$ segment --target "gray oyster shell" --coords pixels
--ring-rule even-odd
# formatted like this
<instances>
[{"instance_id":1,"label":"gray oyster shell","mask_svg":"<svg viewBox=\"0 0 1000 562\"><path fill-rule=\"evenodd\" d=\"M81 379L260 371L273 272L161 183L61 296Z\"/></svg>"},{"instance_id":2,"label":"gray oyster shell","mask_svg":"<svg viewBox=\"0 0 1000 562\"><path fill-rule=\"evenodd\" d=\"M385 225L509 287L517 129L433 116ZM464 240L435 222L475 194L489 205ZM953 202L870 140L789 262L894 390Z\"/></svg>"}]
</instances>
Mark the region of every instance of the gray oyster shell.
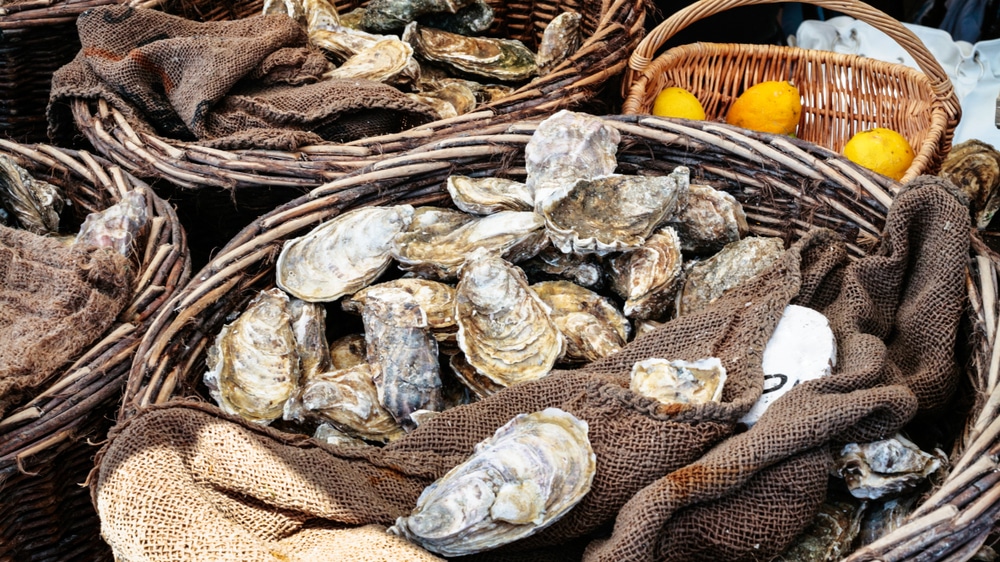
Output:
<instances>
[{"instance_id":1,"label":"gray oyster shell","mask_svg":"<svg viewBox=\"0 0 1000 562\"><path fill-rule=\"evenodd\" d=\"M498 385L508 386L546 376L565 351L565 339L549 314L549 307L530 289L523 271L483 248L472 252L462 270L456 294L456 314L459 327L458 344L468 362L480 373Z\"/></svg>"},{"instance_id":2,"label":"gray oyster shell","mask_svg":"<svg viewBox=\"0 0 1000 562\"><path fill-rule=\"evenodd\" d=\"M208 371L204 376L204 381L216 403L228 414L237 415L249 421L265 425L282 416L285 403L292 395L298 385L300 377L299 358L289 310L289 297L277 288L261 291L235 321L223 327L207 354Z\"/></svg>"},{"instance_id":3,"label":"gray oyster shell","mask_svg":"<svg viewBox=\"0 0 1000 562\"><path fill-rule=\"evenodd\" d=\"M729 244L709 259L694 263L687 269L683 286L677 297L677 302L675 310L677 316L693 313L704 308L721 296L728 290L764 271L779 258L784 251L783 243L779 238L765 237L750 237Z\"/></svg>"},{"instance_id":4,"label":"gray oyster shell","mask_svg":"<svg viewBox=\"0 0 1000 562\"><path fill-rule=\"evenodd\" d=\"M669 360L661 358L652 358L637 362L633 366L630 378L630 389L643 396L654 399L664 404L701 404L720 401L726 377L726 371L719 358L711 357L691 362L680 360Z\"/></svg>"},{"instance_id":5,"label":"gray oyster shell","mask_svg":"<svg viewBox=\"0 0 1000 562\"><path fill-rule=\"evenodd\" d=\"M544 31L536 56L536 60L541 74L546 74L579 49L583 36L581 26L582 16L576 12L568 11L560 14L550 21Z\"/></svg>"},{"instance_id":6,"label":"gray oyster shell","mask_svg":"<svg viewBox=\"0 0 1000 562\"><path fill-rule=\"evenodd\" d=\"M545 248L536 256L517 264L525 271L529 278L538 281L559 278L570 281L580 286L595 290L602 288L604 283L604 271L593 255L575 254L567 254L550 245Z\"/></svg>"},{"instance_id":7,"label":"gray oyster shell","mask_svg":"<svg viewBox=\"0 0 1000 562\"><path fill-rule=\"evenodd\" d=\"M416 425L409 415L416 410L443 410L443 401L437 342L427 328L427 317L413 295L402 289L388 289L367 297L362 313L366 339L367 357L378 393L379 402L404 429L411 429Z\"/></svg>"},{"instance_id":8,"label":"gray oyster shell","mask_svg":"<svg viewBox=\"0 0 1000 562\"><path fill-rule=\"evenodd\" d=\"M507 82L517 82L527 80L537 74L538 70L534 53L518 40L514 40L482 37L469 37L432 28L420 26L415 22L407 25L402 36L403 41L410 43L420 58L449 66L461 72Z\"/></svg>"},{"instance_id":9,"label":"gray oyster shell","mask_svg":"<svg viewBox=\"0 0 1000 562\"><path fill-rule=\"evenodd\" d=\"M366 350L366 342L363 334L349 334L333 340L329 345L331 360L331 366L334 370L350 368L367 362Z\"/></svg>"},{"instance_id":10,"label":"gray oyster shell","mask_svg":"<svg viewBox=\"0 0 1000 562\"><path fill-rule=\"evenodd\" d=\"M860 531L858 535L858 547L867 545L894 531L903 525L910 514L915 508L920 495L919 493L912 493L904 496L881 500L866 502L867 508L862 519ZM974 556L971 560L977 560Z\"/></svg>"},{"instance_id":11,"label":"gray oyster shell","mask_svg":"<svg viewBox=\"0 0 1000 562\"><path fill-rule=\"evenodd\" d=\"M389 532L403 537L443 556L459 556L486 551L535 534L561 518L589 492L596 469L596 457L589 442L587 423L566 412L553 407L538 412L518 415L496 431L493 436L476 445L472 456L429 486L418 498L416 507L409 516L399 518Z\"/></svg>"},{"instance_id":12,"label":"gray oyster shell","mask_svg":"<svg viewBox=\"0 0 1000 562\"><path fill-rule=\"evenodd\" d=\"M980 140L970 139L952 147L945 158L939 175L951 181L971 198L973 215L977 228L982 229L987 227L1000 207L1000 151L989 144Z\"/></svg>"},{"instance_id":13,"label":"gray oyster shell","mask_svg":"<svg viewBox=\"0 0 1000 562\"><path fill-rule=\"evenodd\" d=\"M137 189L126 193L118 202L102 211L88 214L78 232L74 241L75 244L96 246L110 248L124 256L131 257L137 253L139 242L148 223L147 204L145 194Z\"/></svg>"},{"instance_id":14,"label":"gray oyster shell","mask_svg":"<svg viewBox=\"0 0 1000 562\"><path fill-rule=\"evenodd\" d=\"M551 193L568 190L580 179L592 179L612 174L617 166L616 154L621 137L619 131L598 117L584 113L560 110L540 123L525 147L526 184L534 195L536 210L547 200Z\"/></svg>"},{"instance_id":15,"label":"gray oyster shell","mask_svg":"<svg viewBox=\"0 0 1000 562\"><path fill-rule=\"evenodd\" d=\"M569 363L591 362L619 351L629 339L631 328L628 320L609 299L590 290L567 281L545 281L531 285L531 289L551 308L550 316L566 339L566 350L562 361Z\"/></svg>"},{"instance_id":16,"label":"gray oyster shell","mask_svg":"<svg viewBox=\"0 0 1000 562\"><path fill-rule=\"evenodd\" d=\"M438 341L453 340L457 331L455 312L455 287L438 281L419 278L401 278L372 285L343 300L341 304L345 311L360 314L369 295L376 295L386 290L403 290L411 294L425 314L428 328Z\"/></svg>"},{"instance_id":17,"label":"gray oyster shell","mask_svg":"<svg viewBox=\"0 0 1000 562\"><path fill-rule=\"evenodd\" d=\"M326 423L318 425L314 432L313 439L330 445L339 446L367 446L366 442L358 438L352 437L337 429L333 425Z\"/></svg>"},{"instance_id":18,"label":"gray oyster shell","mask_svg":"<svg viewBox=\"0 0 1000 562\"><path fill-rule=\"evenodd\" d=\"M413 76L414 71L419 73L419 65L414 61L412 46L393 37L381 40L359 52L345 61L342 65L325 73L323 78L330 79L362 79L395 84L415 84L420 75Z\"/></svg>"},{"instance_id":19,"label":"gray oyster shell","mask_svg":"<svg viewBox=\"0 0 1000 562\"><path fill-rule=\"evenodd\" d=\"M848 443L834 456L833 472L844 479L852 496L865 499L876 499L897 496L914 488L926 480L928 476L942 468L944 455L935 456L921 450L917 445L898 434L888 439L867 443Z\"/></svg>"},{"instance_id":20,"label":"gray oyster shell","mask_svg":"<svg viewBox=\"0 0 1000 562\"><path fill-rule=\"evenodd\" d=\"M66 203L66 199L61 189L49 183L35 178L8 156L0 155L0 210L5 210L14 220L13 226L41 235L58 233L61 213Z\"/></svg>"},{"instance_id":21,"label":"gray oyster shell","mask_svg":"<svg viewBox=\"0 0 1000 562\"><path fill-rule=\"evenodd\" d=\"M397 32L422 15L442 12L454 14L463 8L473 3L474 0L373 0L367 4L361 19L361 25L365 30L378 33Z\"/></svg>"},{"instance_id":22,"label":"gray oyster shell","mask_svg":"<svg viewBox=\"0 0 1000 562\"><path fill-rule=\"evenodd\" d=\"M623 310L627 317L635 319L661 319L672 305L683 278L681 243L676 232L670 227L664 227L647 239L644 245L635 250L610 257L608 261L608 272L613 290L620 296L626 299Z\"/></svg>"},{"instance_id":23,"label":"gray oyster shell","mask_svg":"<svg viewBox=\"0 0 1000 562\"><path fill-rule=\"evenodd\" d=\"M533 211L533 197L525 184L509 179L490 177L475 178L466 176L451 176L447 179L446 186L457 208L465 212L480 215L487 215L503 211Z\"/></svg>"},{"instance_id":24,"label":"gray oyster shell","mask_svg":"<svg viewBox=\"0 0 1000 562\"><path fill-rule=\"evenodd\" d=\"M833 500L828 499L821 505L817 514L810 526L791 543L790 547L774 560L782 562L822 562L842 560L853 551L853 542L860 532L863 518L867 512L866 505L855 501Z\"/></svg>"},{"instance_id":25,"label":"gray oyster shell","mask_svg":"<svg viewBox=\"0 0 1000 562\"><path fill-rule=\"evenodd\" d=\"M317 227L304 236L286 241L276 263L276 278L278 286L300 299L312 302L327 302L355 292L370 283L384 272L392 262L390 251L394 237L408 226L414 214L413 206L402 205L391 207L366 207L347 212Z\"/></svg>"},{"instance_id":26,"label":"gray oyster shell","mask_svg":"<svg viewBox=\"0 0 1000 562\"><path fill-rule=\"evenodd\" d=\"M704 254L714 253L722 249L726 244L737 241L746 235L749 229L742 205L730 194L705 185L690 184L686 206L668 224L677 230L683 251Z\"/></svg>"},{"instance_id":27,"label":"gray oyster shell","mask_svg":"<svg viewBox=\"0 0 1000 562\"><path fill-rule=\"evenodd\" d=\"M332 362L329 345L326 336L326 310L321 304L308 302L297 299L291 299L288 306L292 328L295 339L301 374L302 379L313 377L331 368Z\"/></svg>"},{"instance_id":28,"label":"gray oyster shell","mask_svg":"<svg viewBox=\"0 0 1000 562\"><path fill-rule=\"evenodd\" d=\"M461 35L470 36L481 34L489 29L494 20L494 10L483 0L473 0L472 2L460 9L456 13L440 12L427 14L419 18L419 23L425 26Z\"/></svg>"}]
</instances>

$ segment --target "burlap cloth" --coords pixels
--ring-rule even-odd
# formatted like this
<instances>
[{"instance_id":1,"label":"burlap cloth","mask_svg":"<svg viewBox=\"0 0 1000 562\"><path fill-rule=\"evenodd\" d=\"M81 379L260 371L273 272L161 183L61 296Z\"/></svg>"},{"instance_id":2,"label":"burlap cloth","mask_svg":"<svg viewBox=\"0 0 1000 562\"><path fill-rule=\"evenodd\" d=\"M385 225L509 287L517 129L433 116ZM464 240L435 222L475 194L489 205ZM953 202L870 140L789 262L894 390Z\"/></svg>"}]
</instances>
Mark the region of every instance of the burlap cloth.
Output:
<instances>
[{"instance_id":1,"label":"burlap cloth","mask_svg":"<svg viewBox=\"0 0 1000 562\"><path fill-rule=\"evenodd\" d=\"M125 257L104 248L72 246L68 247L56 240L21 230L0 226L0 355L0 417L12 406L18 404L43 385L64 364L75 359L107 330L130 299L134 272Z\"/></svg>"},{"instance_id":2,"label":"burlap cloth","mask_svg":"<svg viewBox=\"0 0 1000 562\"><path fill-rule=\"evenodd\" d=\"M82 48L75 59L54 73L48 111L50 138L60 139L72 134L73 123L68 103L72 98L103 99L121 112L135 129L183 141L200 141L205 145L223 149L262 148L293 150L298 146L326 141L342 142L404 130L437 118L430 107L411 100L393 87L369 80L319 80L329 64L321 52L308 46L305 29L285 15L257 16L240 20L199 23L158 11L119 5L96 7L81 14L77 23Z\"/></svg>"},{"instance_id":3,"label":"burlap cloth","mask_svg":"<svg viewBox=\"0 0 1000 562\"><path fill-rule=\"evenodd\" d=\"M663 560L762 560L778 552L809 523L826 493L830 446L845 441L881 438L899 429L919 411L932 411L945 403L956 384L955 339L963 304L969 228L969 210L934 178L920 178L895 202L878 252L848 266L843 242L831 231L815 230L796 243L772 268L734 290L704 311L677 319L606 358L581 369L556 371L542 380L515 386L477 403L444 412L387 447L332 447L228 418L211 405L183 401L147 410L116 429L99 465L94 493L104 537L124 560L306 560L285 545L303 529L387 525L410 511L423 488L468 456L474 445L518 413L557 406L587 421L598 467L591 491L563 519L534 536L475 558L502 560L584 559L588 561ZM838 339L838 365L834 376L803 384L775 403L751 430L733 436L736 422L761 395L761 354L785 306L792 302L822 309L830 319ZM693 360L709 356L721 357L728 373L722 404L664 406L628 391L629 370L635 361L655 356ZM315 550L338 560L351 543L332 536Z\"/></svg>"}]
</instances>

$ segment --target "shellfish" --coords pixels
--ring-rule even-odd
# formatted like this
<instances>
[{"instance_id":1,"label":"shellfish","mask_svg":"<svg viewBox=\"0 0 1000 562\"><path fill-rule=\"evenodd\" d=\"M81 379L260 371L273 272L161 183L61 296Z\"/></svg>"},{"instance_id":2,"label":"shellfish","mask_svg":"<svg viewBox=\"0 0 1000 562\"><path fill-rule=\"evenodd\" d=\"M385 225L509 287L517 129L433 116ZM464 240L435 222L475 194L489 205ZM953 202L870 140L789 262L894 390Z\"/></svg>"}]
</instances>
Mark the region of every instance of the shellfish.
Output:
<instances>
[{"instance_id":1,"label":"shellfish","mask_svg":"<svg viewBox=\"0 0 1000 562\"><path fill-rule=\"evenodd\" d=\"M630 389L634 392L665 404L701 404L720 401L726 376L726 370L719 358L711 357L692 362L659 358L652 358L637 362L633 366L630 378Z\"/></svg>"},{"instance_id":2,"label":"shellfish","mask_svg":"<svg viewBox=\"0 0 1000 562\"><path fill-rule=\"evenodd\" d=\"M437 281L418 278L401 278L369 286L341 302L344 311L360 314L369 295L378 295L381 291L401 289L411 294L426 316L428 328L438 341L453 340L457 327L455 316L455 287Z\"/></svg>"},{"instance_id":3,"label":"shellfish","mask_svg":"<svg viewBox=\"0 0 1000 562\"><path fill-rule=\"evenodd\" d=\"M60 188L52 184L35 178L8 156L0 155L0 206L13 220L13 225L40 235L59 233L60 214L65 206L65 196Z\"/></svg>"},{"instance_id":4,"label":"shellfish","mask_svg":"<svg viewBox=\"0 0 1000 562\"><path fill-rule=\"evenodd\" d=\"M675 230L670 227L664 227L655 233L638 249L612 256L608 260L608 271L613 290L620 296L626 299L623 310L627 317L637 319L658 319L663 317L673 302L682 280L682 263L681 242Z\"/></svg>"},{"instance_id":5,"label":"shellfish","mask_svg":"<svg viewBox=\"0 0 1000 562\"><path fill-rule=\"evenodd\" d=\"M563 362L591 362L616 352L622 348L628 340L631 329L628 319L621 313L609 299L587 289L566 281L545 281L531 285L531 289L551 308L550 315L567 342Z\"/></svg>"},{"instance_id":6,"label":"shellfish","mask_svg":"<svg viewBox=\"0 0 1000 562\"><path fill-rule=\"evenodd\" d=\"M325 73L323 78L330 79L364 79L382 82L406 83L411 84L415 83L418 76L407 75L404 79L400 80L401 75L408 72L412 75L413 57L413 51L409 44L393 38L381 40L359 52L345 61L342 65Z\"/></svg>"},{"instance_id":7,"label":"shellfish","mask_svg":"<svg viewBox=\"0 0 1000 562\"><path fill-rule=\"evenodd\" d=\"M288 307L299 363L302 378L307 379L329 369L332 363L329 346L326 336L326 310L321 304L307 302L297 299L291 299Z\"/></svg>"},{"instance_id":8,"label":"shellfish","mask_svg":"<svg viewBox=\"0 0 1000 562\"><path fill-rule=\"evenodd\" d=\"M329 346L331 359L331 367L334 369L346 369L366 362L366 344L364 334L348 334L330 342ZM357 313L360 314L360 308Z\"/></svg>"},{"instance_id":9,"label":"shellfish","mask_svg":"<svg viewBox=\"0 0 1000 562\"><path fill-rule=\"evenodd\" d=\"M945 456L942 451L939 456L932 455L921 450L919 446L898 434L891 438L869 443L848 443L835 455L833 471L844 479L852 496L867 499L876 499L895 496L912 489L924 481L931 474L942 468Z\"/></svg>"},{"instance_id":10,"label":"shellfish","mask_svg":"<svg viewBox=\"0 0 1000 562\"><path fill-rule=\"evenodd\" d=\"M600 264L596 262L593 255L573 254L563 253L553 246L548 245L536 257L517 263L531 279L548 280L559 278L570 281L580 286L595 290L602 288L604 281L604 273Z\"/></svg>"},{"instance_id":11,"label":"shellfish","mask_svg":"<svg viewBox=\"0 0 1000 562\"><path fill-rule=\"evenodd\" d=\"M473 0L472 2L453 13L443 12L429 13L419 18L419 23L425 26L461 35L470 36L479 34L488 30L494 20L494 11L484 0Z\"/></svg>"},{"instance_id":12,"label":"shellfish","mask_svg":"<svg viewBox=\"0 0 1000 562\"><path fill-rule=\"evenodd\" d=\"M705 185L690 184L686 206L668 223L677 230L683 251L697 253L713 253L722 249L726 244L737 241L747 234L749 229L742 205L730 194Z\"/></svg>"},{"instance_id":13,"label":"shellfish","mask_svg":"<svg viewBox=\"0 0 1000 562\"><path fill-rule=\"evenodd\" d=\"M472 4L474 0L373 0L367 4L361 19L361 26L368 31L381 33L398 31L411 22L415 21L419 16L441 12L454 14L466 6Z\"/></svg>"},{"instance_id":14,"label":"shellfish","mask_svg":"<svg viewBox=\"0 0 1000 562\"><path fill-rule=\"evenodd\" d=\"M415 22L406 25L401 39L411 44L419 57L451 67L461 72L507 82L515 82L527 80L537 74L538 70L534 54L524 44L517 40L482 37L469 37L419 25Z\"/></svg>"},{"instance_id":15,"label":"shellfish","mask_svg":"<svg viewBox=\"0 0 1000 562\"><path fill-rule=\"evenodd\" d=\"M545 29L536 54L536 62L539 68L540 74L546 74L579 49L582 39L581 22L583 17L577 12L568 11L560 14L551 20Z\"/></svg>"},{"instance_id":16,"label":"shellfish","mask_svg":"<svg viewBox=\"0 0 1000 562\"><path fill-rule=\"evenodd\" d=\"M126 193L121 200L100 212L90 213L85 219L74 240L74 244L89 245L110 248L127 257L132 256L148 222L146 196L136 189Z\"/></svg>"},{"instance_id":17,"label":"shellfish","mask_svg":"<svg viewBox=\"0 0 1000 562\"><path fill-rule=\"evenodd\" d=\"M711 258L693 264L687 269L684 283L677 296L676 315L680 316L700 310L721 296L728 290L764 271L784 253L784 247L781 239L769 237L750 237L729 244Z\"/></svg>"},{"instance_id":18,"label":"shellfish","mask_svg":"<svg viewBox=\"0 0 1000 562\"><path fill-rule=\"evenodd\" d=\"M526 184L534 195L536 210L549 198L551 193L568 190L579 179L592 179L612 174L617 166L616 153L621 137L619 131L597 117L583 113L561 110L540 122L525 147Z\"/></svg>"},{"instance_id":19,"label":"shellfish","mask_svg":"<svg viewBox=\"0 0 1000 562\"><path fill-rule=\"evenodd\" d=\"M445 183L451 197L457 207L465 212L480 215L487 215L503 211L533 211L533 196L525 184L509 179L490 177L476 178L465 176L450 176Z\"/></svg>"}]
</instances>

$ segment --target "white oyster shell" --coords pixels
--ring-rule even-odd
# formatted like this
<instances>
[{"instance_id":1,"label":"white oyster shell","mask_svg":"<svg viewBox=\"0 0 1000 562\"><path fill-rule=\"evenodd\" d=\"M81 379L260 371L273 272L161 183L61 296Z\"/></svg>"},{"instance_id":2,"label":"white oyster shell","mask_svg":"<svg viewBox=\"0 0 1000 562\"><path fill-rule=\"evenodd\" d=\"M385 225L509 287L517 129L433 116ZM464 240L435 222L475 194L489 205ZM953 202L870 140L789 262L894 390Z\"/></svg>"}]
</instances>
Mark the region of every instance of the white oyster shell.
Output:
<instances>
[{"instance_id":1,"label":"white oyster shell","mask_svg":"<svg viewBox=\"0 0 1000 562\"><path fill-rule=\"evenodd\" d=\"M915 444L898 434L888 439L867 443L850 443L844 446L839 453L835 455L833 473L843 477L851 494L856 498L873 499L895 496L914 488L925 480L928 476L941 468L946 457L943 452L937 451L937 457L923 451Z\"/></svg>"},{"instance_id":2,"label":"white oyster shell","mask_svg":"<svg viewBox=\"0 0 1000 562\"><path fill-rule=\"evenodd\" d=\"M545 28L536 56L536 61L542 75L546 74L564 60L578 50L583 37L581 27L582 16L576 12L568 11L560 14L551 20Z\"/></svg>"},{"instance_id":3,"label":"white oyster shell","mask_svg":"<svg viewBox=\"0 0 1000 562\"><path fill-rule=\"evenodd\" d=\"M85 219L76 236L74 244L89 245L110 248L127 257L131 257L137 250L137 243L148 221L146 198L144 194L138 190L133 190L126 193L120 201L102 211L89 214Z\"/></svg>"},{"instance_id":4,"label":"white oyster shell","mask_svg":"<svg viewBox=\"0 0 1000 562\"><path fill-rule=\"evenodd\" d=\"M399 83L398 77L402 74L412 72L413 58L413 51L410 45L394 38L383 39L355 54L338 67L324 73L324 79L363 79L389 83ZM403 83L415 83L414 77L408 77Z\"/></svg>"},{"instance_id":5,"label":"white oyster shell","mask_svg":"<svg viewBox=\"0 0 1000 562\"><path fill-rule=\"evenodd\" d=\"M628 340L631 330L628 319L615 306L609 299L590 290L567 281L545 281L531 285L531 289L550 307L550 315L567 342L566 351L562 360L566 362L591 362L616 352L622 348Z\"/></svg>"},{"instance_id":6,"label":"white oyster shell","mask_svg":"<svg viewBox=\"0 0 1000 562\"><path fill-rule=\"evenodd\" d=\"M525 148L526 184L534 195L536 210L554 193L567 190L579 179L588 180L612 174L617 166L616 153L621 138L620 132L597 117L583 113L561 110L540 123Z\"/></svg>"},{"instance_id":7,"label":"white oyster shell","mask_svg":"<svg viewBox=\"0 0 1000 562\"><path fill-rule=\"evenodd\" d=\"M719 358L711 357L692 362L659 358L652 358L633 364L630 381L630 389L637 393L665 404L701 404L720 401L726 376L726 371Z\"/></svg>"},{"instance_id":8,"label":"white oyster shell","mask_svg":"<svg viewBox=\"0 0 1000 562\"><path fill-rule=\"evenodd\" d=\"M438 341L452 340L457 330L455 314L455 287L438 281L419 278L401 278L372 285L343 300L341 304L345 311L361 314L365 302L370 295L378 295L381 291L401 289L411 294L427 317L427 326Z\"/></svg>"},{"instance_id":9,"label":"white oyster shell","mask_svg":"<svg viewBox=\"0 0 1000 562\"><path fill-rule=\"evenodd\" d=\"M681 242L675 230L670 227L664 227L652 235L640 248L621 254L613 256L608 260L608 271L612 287L617 294L626 299L623 311L627 317L637 319L661 318L672 305L683 278Z\"/></svg>"},{"instance_id":10,"label":"white oyster shell","mask_svg":"<svg viewBox=\"0 0 1000 562\"><path fill-rule=\"evenodd\" d=\"M465 176L450 176L447 180L446 186L456 206L463 211L474 214L487 215L503 211L533 211L533 196L525 184L507 179L490 177L476 178Z\"/></svg>"},{"instance_id":11,"label":"white oyster shell","mask_svg":"<svg viewBox=\"0 0 1000 562\"><path fill-rule=\"evenodd\" d=\"M587 423L566 412L553 407L538 412L518 415L496 431L492 437L476 445L472 456L429 486L418 498L416 507L409 516L399 518L389 532L406 538L429 550L445 556L460 556L489 550L532 535L557 521L578 503L589 491L596 471L596 457L589 442Z\"/></svg>"},{"instance_id":12,"label":"white oyster shell","mask_svg":"<svg viewBox=\"0 0 1000 562\"><path fill-rule=\"evenodd\" d=\"M297 299L291 299L289 305L289 311L302 377L308 378L331 368L331 358L329 346L326 337L326 310L321 304L308 302Z\"/></svg>"}]
</instances>

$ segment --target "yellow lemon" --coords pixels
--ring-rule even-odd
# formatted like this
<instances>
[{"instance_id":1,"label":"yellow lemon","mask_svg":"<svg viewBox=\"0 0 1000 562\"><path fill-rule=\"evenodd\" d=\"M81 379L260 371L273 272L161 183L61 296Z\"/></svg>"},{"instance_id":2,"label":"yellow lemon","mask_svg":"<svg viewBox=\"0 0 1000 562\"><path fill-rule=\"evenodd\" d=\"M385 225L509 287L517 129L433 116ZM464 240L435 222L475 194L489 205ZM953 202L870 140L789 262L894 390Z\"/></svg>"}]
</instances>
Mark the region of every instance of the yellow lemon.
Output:
<instances>
[{"instance_id":1,"label":"yellow lemon","mask_svg":"<svg viewBox=\"0 0 1000 562\"><path fill-rule=\"evenodd\" d=\"M787 81L767 81L756 84L744 91L731 105L726 117L726 123L756 131L790 135L794 134L801 115L800 93L796 87Z\"/></svg>"},{"instance_id":2,"label":"yellow lemon","mask_svg":"<svg viewBox=\"0 0 1000 562\"><path fill-rule=\"evenodd\" d=\"M701 102L690 92L680 87L667 87L662 90L655 99L651 114L658 116L699 120L703 120L707 117Z\"/></svg>"},{"instance_id":3,"label":"yellow lemon","mask_svg":"<svg viewBox=\"0 0 1000 562\"><path fill-rule=\"evenodd\" d=\"M899 132L886 128L875 128L857 133L848 141L843 150L844 156L856 163L871 170L899 181L903 176L914 160L915 154L908 142Z\"/></svg>"}]
</instances>

